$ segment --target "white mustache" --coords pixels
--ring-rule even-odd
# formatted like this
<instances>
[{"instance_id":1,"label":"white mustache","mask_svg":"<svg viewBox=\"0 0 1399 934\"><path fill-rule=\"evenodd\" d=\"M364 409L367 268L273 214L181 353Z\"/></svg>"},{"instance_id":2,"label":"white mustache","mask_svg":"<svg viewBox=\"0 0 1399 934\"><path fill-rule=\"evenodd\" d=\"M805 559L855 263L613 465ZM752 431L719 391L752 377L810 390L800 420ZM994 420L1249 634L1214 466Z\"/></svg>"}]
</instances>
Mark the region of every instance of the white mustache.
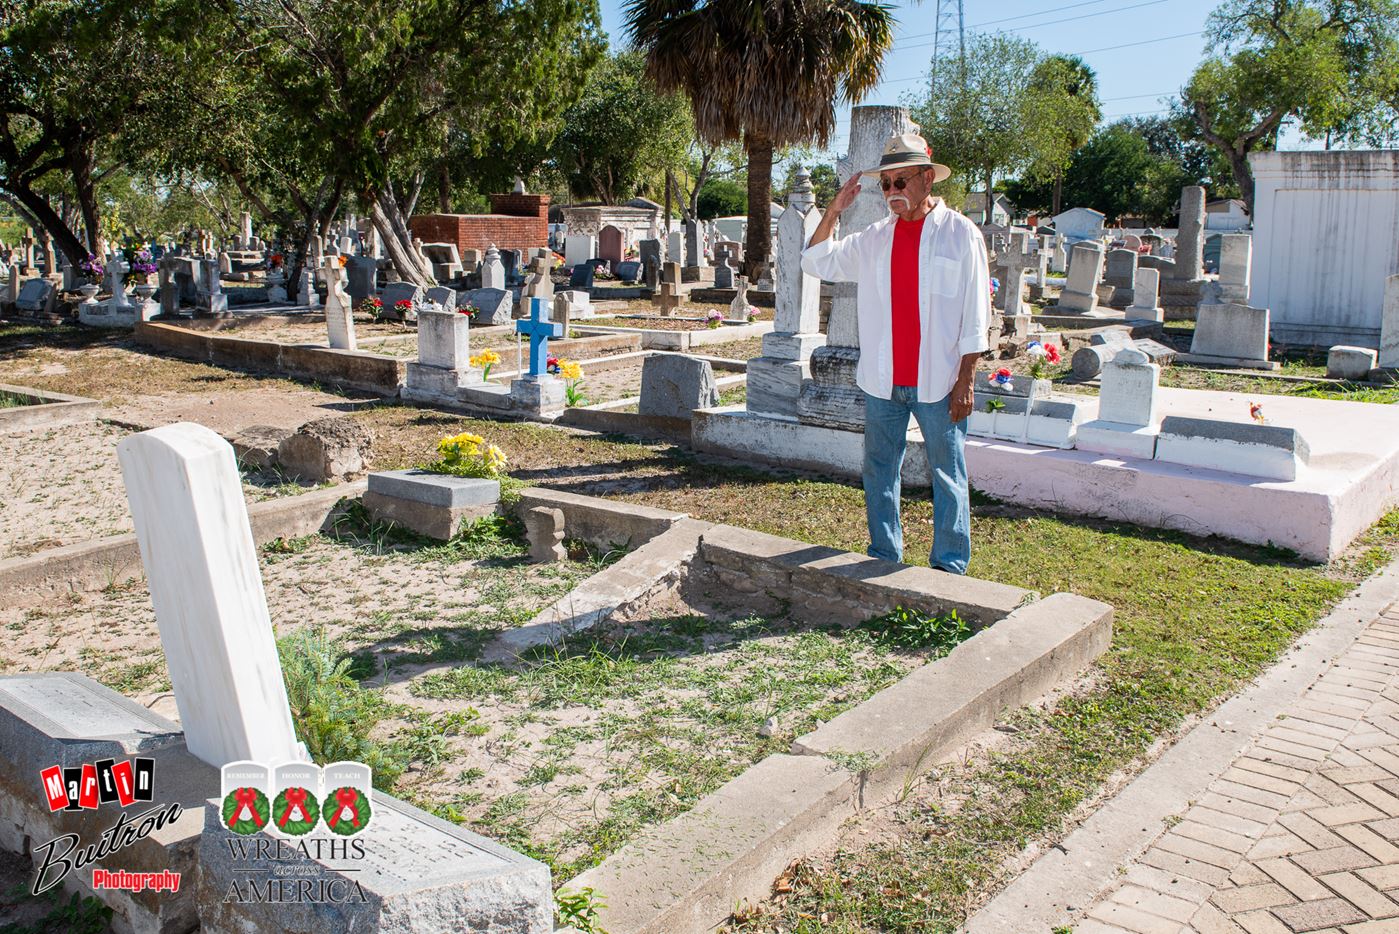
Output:
<instances>
[{"instance_id":1,"label":"white mustache","mask_svg":"<svg viewBox=\"0 0 1399 934\"><path fill-rule=\"evenodd\" d=\"M903 202L904 206L907 207L911 205L911 203L906 195L893 195L887 198L887 205L891 208L894 206L895 202Z\"/></svg>"}]
</instances>

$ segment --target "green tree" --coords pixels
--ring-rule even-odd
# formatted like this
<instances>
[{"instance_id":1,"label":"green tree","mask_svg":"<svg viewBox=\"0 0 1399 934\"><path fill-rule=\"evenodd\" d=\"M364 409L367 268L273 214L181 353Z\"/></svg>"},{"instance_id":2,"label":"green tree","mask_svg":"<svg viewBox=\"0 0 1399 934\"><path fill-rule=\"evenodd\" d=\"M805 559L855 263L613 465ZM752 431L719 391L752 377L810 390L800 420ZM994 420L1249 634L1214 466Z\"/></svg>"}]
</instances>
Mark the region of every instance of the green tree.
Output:
<instances>
[{"instance_id":1,"label":"green tree","mask_svg":"<svg viewBox=\"0 0 1399 934\"><path fill-rule=\"evenodd\" d=\"M708 220L716 217L733 216L747 213L747 190L744 184L736 180L724 178L711 178L699 192L696 215L700 218Z\"/></svg>"},{"instance_id":2,"label":"green tree","mask_svg":"<svg viewBox=\"0 0 1399 934\"><path fill-rule=\"evenodd\" d=\"M1042 58L1034 43L1011 35L999 33L969 36L964 61L954 53L947 61L935 64L935 86L930 87L924 100L914 106L914 119L920 123L938 161L945 162L991 191L995 175L1029 168L1037 155L1034 123L1037 118L1032 106L1040 99L1031 84Z\"/></svg>"},{"instance_id":3,"label":"green tree","mask_svg":"<svg viewBox=\"0 0 1399 934\"><path fill-rule=\"evenodd\" d=\"M220 0L230 50L222 56L228 67L251 69L250 79L277 123L290 133L281 142L301 164L319 166L325 172L322 185L356 198L370 217L400 275L411 282L431 283L431 274L412 247L407 222L430 174L439 169L444 145L455 127L476 153L484 151L487 140L502 148L533 140L552 140L560 116L577 98L603 47L595 0L534 0L526 5L493 0L401 0L392 4L371 0Z\"/></svg>"},{"instance_id":4,"label":"green tree","mask_svg":"<svg viewBox=\"0 0 1399 934\"><path fill-rule=\"evenodd\" d=\"M646 183L683 164L692 129L686 100L679 94L661 94L646 76L644 58L638 53L630 52L607 57L590 75L580 100L565 112L562 129L554 144L554 157L573 194L584 197L596 197L609 204L621 203L634 196Z\"/></svg>"},{"instance_id":5,"label":"green tree","mask_svg":"<svg viewBox=\"0 0 1399 934\"><path fill-rule=\"evenodd\" d=\"M1209 16L1209 55L1196 69L1180 96L1177 114L1190 120L1198 136L1224 154L1244 202L1253 209L1253 180L1247 156L1254 150L1273 148L1284 120L1294 119L1303 135L1327 141L1381 145L1399 138L1396 116L1399 103L1399 0L1229 0Z\"/></svg>"},{"instance_id":6,"label":"green tree","mask_svg":"<svg viewBox=\"0 0 1399 934\"><path fill-rule=\"evenodd\" d=\"M753 277L771 251L769 204L771 200L773 154L776 147L814 141L825 147L835 126L835 101L858 102L878 84L882 59L892 43L892 17L889 6L858 0L709 0L628 0L625 25L634 46L646 56L647 72L662 90L683 91L690 100L697 136L709 144L742 139L747 155L748 221L745 249L746 272Z\"/></svg>"},{"instance_id":7,"label":"green tree","mask_svg":"<svg viewBox=\"0 0 1399 934\"><path fill-rule=\"evenodd\" d=\"M0 187L0 191L51 234L56 245L74 264L99 251L100 220L97 187L104 173L124 160L123 147L140 147L143 130L169 108L178 108L185 79L182 60L160 55L151 33L172 7L166 0L30 0L0 6ZM82 226L53 206L48 195L62 192L71 196Z\"/></svg>"},{"instance_id":8,"label":"green tree","mask_svg":"<svg viewBox=\"0 0 1399 934\"><path fill-rule=\"evenodd\" d=\"M1101 111L1097 96L1096 73L1078 56L1050 55L1040 60L1033 69L1027 88L1026 106L1032 117L1026 122L1031 138L1031 153L1028 171L1032 177L1053 178L1052 214L1057 214L1061 211L1063 175L1074 153L1090 139L1101 117Z\"/></svg>"}]
</instances>

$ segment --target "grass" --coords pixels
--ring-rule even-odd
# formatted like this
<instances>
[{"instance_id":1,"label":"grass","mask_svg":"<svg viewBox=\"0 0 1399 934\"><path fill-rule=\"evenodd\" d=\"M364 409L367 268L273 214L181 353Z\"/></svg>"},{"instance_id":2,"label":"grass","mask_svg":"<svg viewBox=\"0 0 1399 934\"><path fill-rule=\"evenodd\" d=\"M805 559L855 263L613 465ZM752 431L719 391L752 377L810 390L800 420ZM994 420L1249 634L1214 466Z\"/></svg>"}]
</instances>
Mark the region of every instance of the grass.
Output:
<instances>
[{"instance_id":1,"label":"grass","mask_svg":"<svg viewBox=\"0 0 1399 934\"><path fill-rule=\"evenodd\" d=\"M424 793L418 803L550 864L559 884L616 851L645 827L672 818L761 758L786 748L791 739L864 699L946 648L944 632L930 646L884 647L871 629L813 629L789 617L728 619L706 615L656 619L609 628L559 648L538 649L515 664L467 664L427 675L409 684L414 695L426 701L465 703L481 714L481 731L460 744L457 754L492 776L490 796L478 792ZM759 729L770 716L780 724L774 735L764 736Z\"/></svg>"},{"instance_id":2,"label":"grass","mask_svg":"<svg viewBox=\"0 0 1399 934\"><path fill-rule=\"evenodd\" d=\"M29 397L7 391L0 390L0 409L19 407L34 404Z\"/></svg>"}]
</instances>

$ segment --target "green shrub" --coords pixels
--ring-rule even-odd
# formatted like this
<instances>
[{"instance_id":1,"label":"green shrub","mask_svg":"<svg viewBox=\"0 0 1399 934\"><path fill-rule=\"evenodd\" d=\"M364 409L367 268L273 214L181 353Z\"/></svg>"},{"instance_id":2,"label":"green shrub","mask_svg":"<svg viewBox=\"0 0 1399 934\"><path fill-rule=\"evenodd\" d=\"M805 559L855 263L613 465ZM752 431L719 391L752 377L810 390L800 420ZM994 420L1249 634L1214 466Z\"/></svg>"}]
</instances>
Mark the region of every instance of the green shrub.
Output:
<instances>
[{"instance_id":1,"label":"green shrub","mask_svg":"<svg viewBox=\"0 0 1399 934\"><path fill-rule=\"evenodd\" d=\"M939 616L897 606L892 612L868 620L861 626L869 631L876 642L887 647L903 649L932 649L932 658L939 658L947 654L960 643L973 634L967 624L954 610Z\"/></svg>"},{"instance_id":2,"label":"green shrub","mask_svg":"<svg viewBox=\"0 0 1399 934\"><path fill-rule=\"evenodd\" d=\"M401 750L370 739L370 733L387 712L378 695L361 687L350 674L352 659L344 655L323 628L303 628L277 641L292 716L298 737L305 745L313 761L321 765L344 760L360 761L373 769L374 787L390 792L404 769Z\"/></svg>"}]
</instances>

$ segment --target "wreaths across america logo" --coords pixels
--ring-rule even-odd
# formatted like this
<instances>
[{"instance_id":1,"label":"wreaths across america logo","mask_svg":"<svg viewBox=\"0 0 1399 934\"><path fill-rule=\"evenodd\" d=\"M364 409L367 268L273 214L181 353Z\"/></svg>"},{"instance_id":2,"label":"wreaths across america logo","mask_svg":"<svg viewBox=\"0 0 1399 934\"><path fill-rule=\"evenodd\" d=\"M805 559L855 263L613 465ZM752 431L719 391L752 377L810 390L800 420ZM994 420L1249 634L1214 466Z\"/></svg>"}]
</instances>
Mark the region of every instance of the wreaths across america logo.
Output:
<instances>
[{"instance_id":1,"label":"wreaths across america logo","mask_svg":"<svg viewBox=\"0 0 1399 934\"><path fill-rule=\"evenodd\" d=\"M233 833L246 836L266 830L289 837L302 837L321 827L330 833L344 837L356 835L366 830L372 819L372 772L369 766L355 762L337 762L323 768L307 763L288 763L272 768L253 762L243 761L223 766L221 772L222 798L221 819Z\"/></svg>"},{"instance_id":2,"label":"wreaths across america logo","mask_svg":"<svg viewBox=\"0 0 1399 934\"><path fill-rule=\"evenodd\" d=\"M344 874L359 871L352 866L366 855L362 836L372 822L374 811L371 767L358 762L337 762L321 768L309 763L288 763L272 767L253 762L235 762L222 767L218 820L231 833L225 840L230 860L244 867L229 884L225 902L266 903L345 902L368 900L357 880ZM317 860L335 868L329 875L313 868Z\"/></svg>"}]
</instances>

